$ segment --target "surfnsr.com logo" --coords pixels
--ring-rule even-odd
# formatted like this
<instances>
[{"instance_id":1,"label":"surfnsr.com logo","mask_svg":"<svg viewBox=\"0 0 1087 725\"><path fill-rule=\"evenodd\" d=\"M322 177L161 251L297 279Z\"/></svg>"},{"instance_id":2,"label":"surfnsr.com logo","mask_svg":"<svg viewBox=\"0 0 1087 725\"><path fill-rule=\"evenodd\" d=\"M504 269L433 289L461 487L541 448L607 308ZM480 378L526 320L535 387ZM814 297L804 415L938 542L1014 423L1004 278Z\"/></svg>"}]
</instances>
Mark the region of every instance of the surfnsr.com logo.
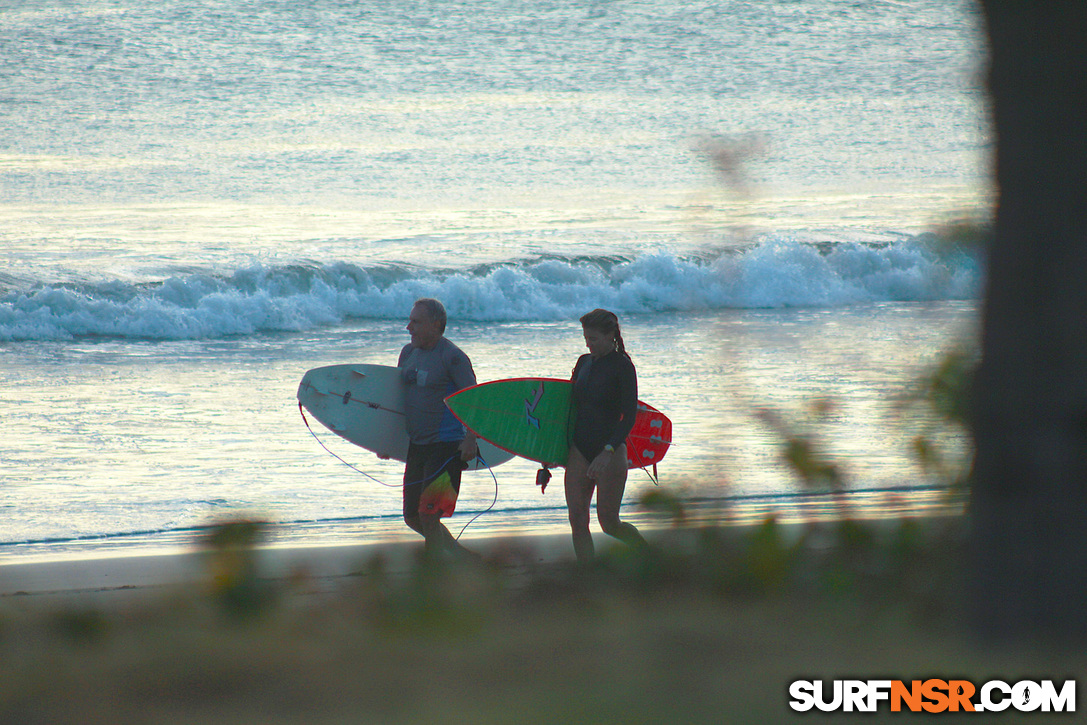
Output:
<instances>
[{"instance_id":1,"label":"surfnsr.com logo","mask_svg":"<svg viewBox=\"0 0 1087 725\"><path fill-rule=\"evenodd\" d=\"M793 711L806 712L815 709L825 712L874 712L886 705L892 713L905 711L934 713L953 712L1002 712L1008 710L1023 712L1076 712L1076 680L1067 680L1060 684L1050 680L1033 681L1025 680L1012 684L999 680L988 681L979 687L967 680L926 679L907 682L900 680L835 680L828 684L818 680L795 680L789 686L789 705Z\"/></svg>"}]
</instances>

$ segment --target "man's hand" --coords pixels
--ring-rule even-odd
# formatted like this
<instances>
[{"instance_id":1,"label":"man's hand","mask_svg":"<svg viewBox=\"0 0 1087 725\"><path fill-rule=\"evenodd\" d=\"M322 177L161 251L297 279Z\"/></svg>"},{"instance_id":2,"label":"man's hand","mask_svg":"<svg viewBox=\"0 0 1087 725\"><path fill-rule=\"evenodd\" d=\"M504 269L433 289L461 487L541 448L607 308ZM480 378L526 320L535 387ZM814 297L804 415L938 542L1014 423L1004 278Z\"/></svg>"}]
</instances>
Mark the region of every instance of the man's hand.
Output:
<instances>
[{"instance_id":1,"label":"man's hand","mask_svg":"<svg viewBox=\"0 0 1087 725\"><path fill-rule=\"evenodd\" d=\"M461 454L461 459L466 462L474 460L478 454L478 445L475 437L466 437L462 442L459 447Z\"/></svg>"}]
</instances>

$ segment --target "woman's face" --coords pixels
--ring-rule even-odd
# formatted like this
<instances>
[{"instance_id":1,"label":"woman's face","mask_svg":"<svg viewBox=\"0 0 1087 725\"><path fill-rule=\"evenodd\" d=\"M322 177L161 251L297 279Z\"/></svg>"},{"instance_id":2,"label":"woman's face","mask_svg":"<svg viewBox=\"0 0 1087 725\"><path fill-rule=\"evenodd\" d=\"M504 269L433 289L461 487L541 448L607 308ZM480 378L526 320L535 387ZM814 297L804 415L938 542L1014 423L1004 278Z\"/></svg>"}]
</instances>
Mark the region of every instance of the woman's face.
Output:
<instances>
[{"instance_id":1,"label":"woman's face","mask_svg":"<svg viewBox=\"0 0 1087 725\"><path fill-rule=\"evenodd\" d=\"M583 333L586 345L590 353L594 357L601 357L615 350L615 337L611 334L605 333L597 329L589 327L583 327Z\"/></svg>"}]
</instances>

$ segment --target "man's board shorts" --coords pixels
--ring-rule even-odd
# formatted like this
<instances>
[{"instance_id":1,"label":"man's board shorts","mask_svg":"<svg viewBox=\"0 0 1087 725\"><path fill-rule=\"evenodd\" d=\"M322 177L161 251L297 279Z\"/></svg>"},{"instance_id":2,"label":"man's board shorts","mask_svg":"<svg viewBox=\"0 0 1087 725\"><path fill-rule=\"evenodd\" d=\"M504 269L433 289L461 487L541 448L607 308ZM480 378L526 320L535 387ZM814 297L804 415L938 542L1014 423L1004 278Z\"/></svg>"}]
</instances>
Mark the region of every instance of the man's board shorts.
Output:
<instances>
[{"instance_id":1,"label":"man's board shorts","mask_svg":"<svg viewBox=\"0 0 1087 725\"><path fill-rule=\"evenodd\" d=\"M409 443L404 476L403 497L405 519L437 513L442 517L450 517L454 512L460 488L461 472L468 466L460 457L460 441L426 444Z\"/></svg>"}]
</instances>

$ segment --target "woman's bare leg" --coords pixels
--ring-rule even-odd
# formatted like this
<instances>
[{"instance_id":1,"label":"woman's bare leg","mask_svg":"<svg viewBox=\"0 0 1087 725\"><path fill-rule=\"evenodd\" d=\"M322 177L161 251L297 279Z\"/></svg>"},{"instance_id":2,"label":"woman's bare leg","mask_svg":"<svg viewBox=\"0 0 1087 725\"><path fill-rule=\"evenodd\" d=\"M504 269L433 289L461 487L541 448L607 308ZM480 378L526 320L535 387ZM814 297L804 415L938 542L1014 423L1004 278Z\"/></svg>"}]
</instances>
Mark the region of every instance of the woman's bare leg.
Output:
<instances>
[{"instance_id":1,"label":"woman's bare leg","mask_svg":"<svg viewBox=\"0 0 1087 725\"><path fill-rule=\"evenodd\" d=\"M589 464L575 446L571 445L564 476L565 493L575 552L579 564L586 565L593 561L595 554L595 548L589 527L591 502L596 484L585 475Z\"/></svg>"},{"instance_id":2,"label":"woman's bare leg","mask_svg":"<svg viewBox=\"0 0 1087 725\"><path fill-rule=\"evenodd\" d=\"M631 524L621 521L619 514L627 480L626 449L625 445L615 450L610 463L604 475L600 476L596 482L597 494L597 513L599 522L604 533L617 539L636 549L640 549L646 547L646 542L637 529Z\"/></svg>"}]
</instances>

